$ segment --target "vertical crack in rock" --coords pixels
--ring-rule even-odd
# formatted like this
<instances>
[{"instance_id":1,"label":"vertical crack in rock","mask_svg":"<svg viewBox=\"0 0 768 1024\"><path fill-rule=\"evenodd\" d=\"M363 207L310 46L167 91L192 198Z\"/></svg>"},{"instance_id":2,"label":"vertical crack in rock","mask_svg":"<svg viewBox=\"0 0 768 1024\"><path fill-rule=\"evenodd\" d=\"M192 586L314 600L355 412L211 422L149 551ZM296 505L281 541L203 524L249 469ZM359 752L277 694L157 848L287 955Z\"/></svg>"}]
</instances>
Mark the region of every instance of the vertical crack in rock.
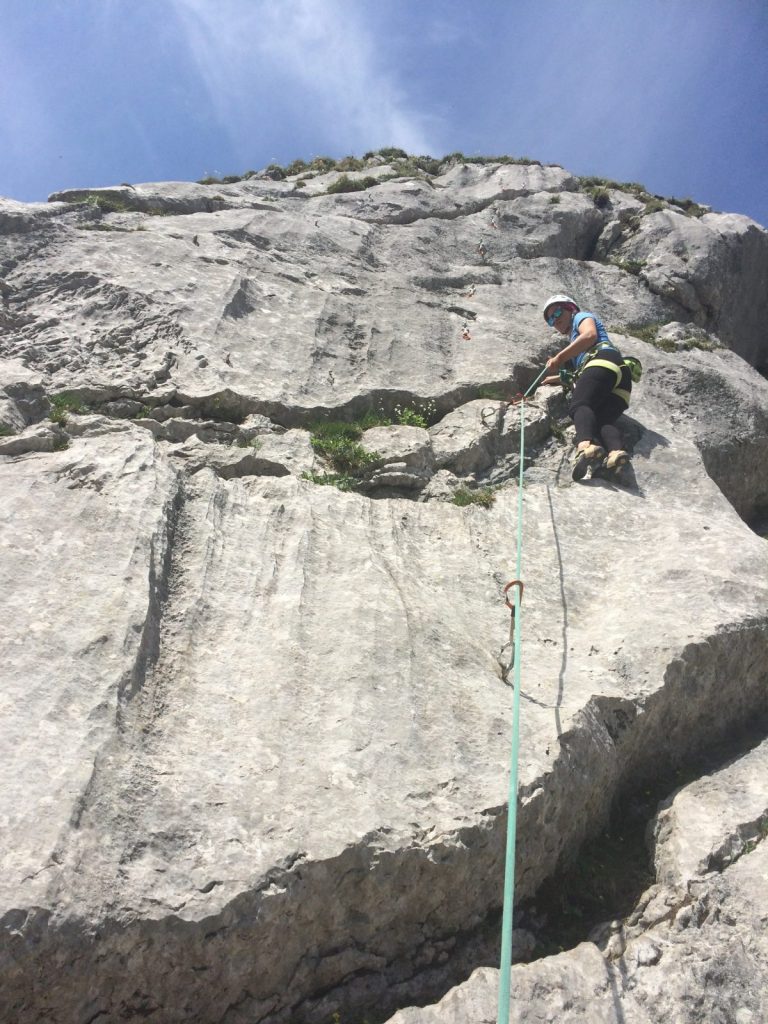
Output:
<instances>
[{"instance_id":1,"label":"vertical crack in rock","mask_svg":"<svg viewBox=\"0 0 768 1024\"><path fill-rule=\"evenodd\" d=\"M163 610L167 599L179 518L184 504L184 478L178 474L175 479L175 489L166 504L163 520L164 528L151 538L147 573L147 606L133 663L118 685L116 713L117 734L95 757L90 778L76 802L70 821L70 828L76 831L82 827L84 817L97 800L104 787L103 773L109 774L109 768L133 724L130 708L137 695L143 691L159 656ZM66 834L61 837L53 856L54 863L61 863L69 838ZM135 643L134 638L128 638L127 644Z\"/></svg>"},{"instance_id":2,"label":"vertical crack in rock","mask_svg":"<svg viewBox=\"0 0 768 1024\"><path fill-rule=\"evenodd\" d=\"M187 635L194 633L194 622L205 599L206 583L206 567L209 563L212 546L221 543L221 532L217 521L225 493L213 483L215 479L210 471L201 475L201 480L180 482L171 519L160 584L152 591L156 596L148 641L148 658L142 663L143 675L142 698L135 710L136 718L134 724L149 734L162 715L168 702L179 702L174 693L178 680L185 677L178 670L177 659L185 654L177 644L180 623L184 621ZM188 577L192 576L198 560L202 566L201 576L189 587ZM204 534L203 544L196 550L194 534L200 531Z\"/></svg>"},{"instance_id":3,"label":"vertical crack in rock","mask_svg":"<svg viewBox=\"0 0 768 1024\"><path fill-rule=\"evenodd\" d=\"M64 935L73 934L77 943L82 922L65 911L70 903L89 907L98 932L109 935L120 928L115 919L115 910L134 864L153 856L153 847L159 836L169 850L189 848L197 839L194 824L182 830L171 821L156 820L150 829L136 825L143 813L153 818L153 807L169 772L157 762L157 746L168 708L177 708L183 699L175 690L182 676L175 664L179 654L174 641L179 618L194 618L201 594L187 594L185 579L190 554L188 534L199 528L198 520L206 506L216 515L217 496L205 487L211 477L204 473L202 484L193 485L177 476L175 492L167 504L164 533L153 538L148 576L149 589L147 610L134 664L122 683L118 708L118 731L96 757L90 779L76 804L68 831L61 836L52 860L63 869L49 887L49 900L61 909L63 920L56 926ZM218 532L212 527L198 552L205 563ZM210 891L218 884L216 880L200 890ZM102 829L107 829L101 842L95 839ZM176 911L183 910L184 900L172 907ZM74 877L67 881L67 872L74 868ZM162 902L149 895L149 904ZM205 588L205 573L200 586Z\"/></svg>"},{"instance_id":4,"label":"vertical crack in rock","mask_svg":"<svg viewBox=\"0 0 768 1024\"><path fill-rule=\"evenodd\" d=\"M158 535L151 540L148 573L148 606L137 654L132 668L120 685L118 699L118 722L121 721L124 706L132 701L138 691L145 685L148 674L159 657L162 615L169 591L169 583L179 520L183 510L185 484L183 476L179 475L176 481L176 489L166 509L164 534Z\"/></svg>"}]
</instances>

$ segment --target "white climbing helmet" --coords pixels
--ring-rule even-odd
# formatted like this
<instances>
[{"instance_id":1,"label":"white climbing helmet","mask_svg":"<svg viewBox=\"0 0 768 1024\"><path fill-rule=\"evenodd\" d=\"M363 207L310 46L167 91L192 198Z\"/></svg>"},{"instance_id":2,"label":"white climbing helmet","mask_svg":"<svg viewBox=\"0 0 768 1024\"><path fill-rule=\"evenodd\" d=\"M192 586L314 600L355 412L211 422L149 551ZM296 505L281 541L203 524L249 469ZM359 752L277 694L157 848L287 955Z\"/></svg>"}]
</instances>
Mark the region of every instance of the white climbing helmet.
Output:
<instances>
[{"instance_id":1,"label":"white climbing helmet","mask_svg":"<svg viewBox=\"0 0 768 1024\"><path fill-rule=\"evenodd\" d=\"M555 294L547 299L543 307L542 312L546 320L546 312L549 307L556 304L570 304L578 312L580 308L576 302L572 297L562 294Z\"/></svg>"}]
</instances>

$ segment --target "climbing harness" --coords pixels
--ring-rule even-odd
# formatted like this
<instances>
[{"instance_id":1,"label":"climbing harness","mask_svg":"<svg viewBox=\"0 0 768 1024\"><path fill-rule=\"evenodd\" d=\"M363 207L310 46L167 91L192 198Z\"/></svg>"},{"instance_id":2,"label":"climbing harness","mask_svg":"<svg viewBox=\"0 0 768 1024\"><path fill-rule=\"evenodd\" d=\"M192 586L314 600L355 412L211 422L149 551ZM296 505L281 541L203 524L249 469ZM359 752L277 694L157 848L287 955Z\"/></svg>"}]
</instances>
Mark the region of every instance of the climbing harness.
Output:
<instances>
[{"instance_id":1,"label":"climbing harness","mask_svg":"<svg viewBox=\"0 0 768 1024\"><path fill-rule=\"evenodd\" d=\"M585 362L581 368L582 371L588 367L600 367L609 369L615 372L617 380L616 384L612 389L611 393L616 395L624 400L628 406L631 396L630 392L620 386L621 382L622 372L621 366L606 360L598 358L591 358ZM581 375L578 372L576 378Z\"/></svg>"},{"instance_id":2,"label":"climbing harness","mask_svg":"<svg viewBox=\"0 0 768 1024\"><path fill-rule=\"evenodd\" d=\"M522 578L522 553L523 493L525 400L536 388L547 371L546 366L519 400L520 412L520 449L518 495L516 577L504 587L505 604L511 609L511 633L513 637L512 665L514 669L512 729L511 743L504 887L501 945L500 976L497 1024L508 1024L509 1015L512 943L512 922L514 903L514 887L517 811L519 741L520 695L521 602L524 589ZM514 596L512 604L508 596L511 590ZM514 399L510 404L517 404Z\"/></svg>"},{"instance_id":3,"label":"climbing harness","mask_svg":"<svg viewBox=\"0 0 768 1024\"><path fill-rule=\"evenodd\" d=\"M638 382L642 377L642 365L639 359L632 357L622 357L622 364L617 364L598 357L601 350L610 349L622 355L612 344L601 343L588 351L583 361L576 371L565 371L566 374L571 374L569 381L571 387L587 367L602 367L612 370L616 375L617 381L611 392L621 397L629 406L630 398L630 392L621 387L622 370L625 365L629 369L632 382ZM561 382L563 382L563 371L561 370Z\"/></svg>"}]
</instances>

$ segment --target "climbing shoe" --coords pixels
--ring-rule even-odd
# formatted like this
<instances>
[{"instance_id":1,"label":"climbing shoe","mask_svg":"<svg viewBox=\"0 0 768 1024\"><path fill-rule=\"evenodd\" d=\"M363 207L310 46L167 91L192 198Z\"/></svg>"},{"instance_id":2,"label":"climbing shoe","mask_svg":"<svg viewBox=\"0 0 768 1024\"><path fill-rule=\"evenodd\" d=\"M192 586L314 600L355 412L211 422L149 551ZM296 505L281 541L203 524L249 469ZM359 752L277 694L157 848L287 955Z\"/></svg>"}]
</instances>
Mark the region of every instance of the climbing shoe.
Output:
<instances>
[{"instance_id":1,"label":"climbing shoe","mask_svg":"<svg viewBox=\"0 0 768 1024\"><path fill-rule=\"evenodd\" d=\"M616 450L609 453L604 464L605 469L611 472L616 473L620 472L623 467L629 463L629 456L627 452L622 450Z\"/></svg>"},{"instance_id":2,"label":"climbing shoe","mask_svg":"<svg viewBox=\"0 0 768 1024\"><path fill-rule=\"evenodd\" d=\"M575 462L572 473L572 479L576 481L583 479L589 470L600 466L605 458L605 450L600 446L589 441L585 441L578 445L576 462Z\"/></svg>"}]
</instances>

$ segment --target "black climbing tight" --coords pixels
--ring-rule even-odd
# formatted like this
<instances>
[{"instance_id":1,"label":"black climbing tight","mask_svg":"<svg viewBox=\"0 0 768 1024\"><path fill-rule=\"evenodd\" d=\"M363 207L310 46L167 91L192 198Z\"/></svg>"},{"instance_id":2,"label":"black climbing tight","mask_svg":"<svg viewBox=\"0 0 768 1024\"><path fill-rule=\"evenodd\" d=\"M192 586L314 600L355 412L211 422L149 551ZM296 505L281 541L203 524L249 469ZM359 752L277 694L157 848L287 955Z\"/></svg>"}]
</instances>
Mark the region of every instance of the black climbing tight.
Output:
<instances>
[{"instance_id":1,"label":"black climbing tight","mask_svg":"<svg viewBox=\"0 0 768 1024\"><path fill-rule=\"evenodd\" d=\"M588 365L577 379L569 406L569 413L575 425L577 444L588 439L601 444L608 452L623 449L622 433L615 424L627 407L627 403L619 396L612 393L617 379L614 372L604 367L592 367ZM628 367L622 367L621 388L631 391L631 377ZM612 358L613 354L601 352L600 357L620 365L619 357Z\"/></svg>"}]
</instances>

